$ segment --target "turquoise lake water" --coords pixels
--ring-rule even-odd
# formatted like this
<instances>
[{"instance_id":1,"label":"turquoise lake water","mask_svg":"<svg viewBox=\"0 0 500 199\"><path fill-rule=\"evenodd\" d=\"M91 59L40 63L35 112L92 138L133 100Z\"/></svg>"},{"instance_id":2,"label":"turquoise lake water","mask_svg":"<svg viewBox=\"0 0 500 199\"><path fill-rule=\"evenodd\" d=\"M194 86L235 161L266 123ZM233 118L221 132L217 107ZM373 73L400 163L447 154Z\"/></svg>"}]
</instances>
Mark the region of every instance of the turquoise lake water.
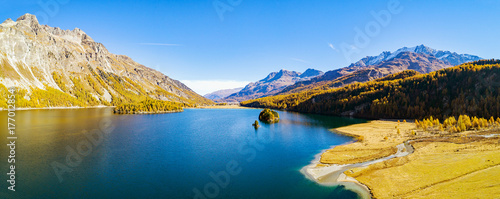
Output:
<instances>
[{"instance_id":1,"label":"turquoise lake water","mask_svg":"<svg viewBox=\"0 0 500 199\"><path fill-rule=\"evenodd\" d=\"M146 115L114 115L109 107L100 109L42 110L16 111L16 192L7 191L9 176L4 174L1 180L0 198L358 198L357 194L342 187L325 187L308 180L299 170L313 160L315 155L332 146L350 142L352 138L332 133L327 129L363 122L365 120L284 112L279 112L281 120L275 124L264 124L256 131L251 125L258 117L260 109L187 109L181 113ZM7 158L9 154L7 132L3 131L0 148L0 168L2 173L9 173ZM0 121L7 121L7 112L3 111L0 115ZM3 122L0 128L7 129L7 122Z\"/></svg>"}]
</instances>

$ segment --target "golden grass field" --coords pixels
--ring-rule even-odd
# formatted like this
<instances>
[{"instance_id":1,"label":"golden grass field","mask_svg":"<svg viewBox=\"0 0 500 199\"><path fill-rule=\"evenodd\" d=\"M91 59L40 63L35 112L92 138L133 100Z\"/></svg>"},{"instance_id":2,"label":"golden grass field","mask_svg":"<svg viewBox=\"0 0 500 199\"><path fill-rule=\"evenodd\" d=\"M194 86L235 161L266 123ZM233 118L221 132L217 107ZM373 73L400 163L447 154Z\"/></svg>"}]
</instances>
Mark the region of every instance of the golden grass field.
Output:
<instances>
[{"instance_id":1,"label":"golden grass field","mask_svg":"<svg viewBox=\"0 0 500 199\"><path fill-rule=\"evenodd\" d=\"M356 142L346 145L337 146L324 152L321 156L320 162L326 164L350 164L367 161L384 157L396 153L396 146L409 139L411 135L411 129L415 129L416 127L414 123L406 122L399 122L377 120L379 121L372 121L368 123L363 123L334 129L334 131L343 134L352 136L358 138L358 142ZM400 130L401 134L398 136L396 125Z\"/></svg>"},{"instance_id":2,"label":"golden grass field","mask_svg":"<svg viewBox=\"0 0 500 199\"><path fill-rule=\"evenodd\" d=\"M395 158L365 167L352 169L345 172L347 176L353 177L361 183L367 185L371 190L373 197L378 198L500 198L500 138L496 136L488 138L475 136L475 134L499 134L499 130L491 130L487 132L465 132L458 134L433 134L416 130L415 123L409 123L389 121L372 121L368 123L353 125L336 129L334 131L359 137L360 141L331 149L322 154L320 162L324 164L351 164L376 159L390 155L396 151L395 146L407 140L416 140L410 144L415 148L414 153L404 157ZM395 126L401 130L398 136ZM413 130L417 135L411 134Z\"/></svg>"}]
</instances>

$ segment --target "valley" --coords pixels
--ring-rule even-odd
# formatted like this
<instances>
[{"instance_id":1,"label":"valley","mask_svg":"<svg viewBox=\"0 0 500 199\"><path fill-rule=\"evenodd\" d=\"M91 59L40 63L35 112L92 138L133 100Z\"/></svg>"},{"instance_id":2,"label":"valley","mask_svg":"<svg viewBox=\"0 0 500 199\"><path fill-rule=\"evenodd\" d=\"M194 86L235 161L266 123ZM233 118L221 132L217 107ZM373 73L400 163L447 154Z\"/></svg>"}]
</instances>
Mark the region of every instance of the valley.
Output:
<instances>
[{"instance_id":1,"label":"valley","mask_svg":"<svg viewBox=\"0 0 500 199\"><path fill-rule=\"evenodd\" d=\"M99 2L74 0L70 2L52 1L4 3L0 28L0 96L0 117L6 121L0 149L8 159L0 164L7 174L6 192L0 192L0 198L345 198L499 198L500 188L497 178L500 174L500 61L497 56L497 2L486 2L348 1L301 2L297 1L229 1L187 2L183 1Z\"/></svg>"}]
</instances>

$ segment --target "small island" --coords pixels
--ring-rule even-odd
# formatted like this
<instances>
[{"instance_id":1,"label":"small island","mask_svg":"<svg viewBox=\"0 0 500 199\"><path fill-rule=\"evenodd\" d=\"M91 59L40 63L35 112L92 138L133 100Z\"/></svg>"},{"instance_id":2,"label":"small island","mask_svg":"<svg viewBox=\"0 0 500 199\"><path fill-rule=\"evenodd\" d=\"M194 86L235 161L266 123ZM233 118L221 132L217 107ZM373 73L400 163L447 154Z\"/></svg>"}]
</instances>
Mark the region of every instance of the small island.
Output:
<instances>
[{"instance_id":1,"label":"small island","mask_svg":"<svg viewBox=\"0 0 500 199\"><path fill-rule=\"evenodd\" d=\"M117 114L152 114L165 113L182 112L185 105L185 104L181 103L166 101L150 99L148 99L137 103L133 103L123 104L115 107L114 109L114 113Z\"/></svg>"},{"instance_id":2,"label":"small island","mask_svg":"<svg viewBox=\"0 0 500 199\"><path fill-rule=\"evenodd\" d=\"M255 122L251 125L256 129L258 129L260 126L258 121L256 119Z\"/></svg>"},{"instance_id":3,"label":"small island","mask_svg":"<svg viewBox=\"0 0 500 199\"><path fill-rule=\"evenodd\" d=\"M268 109L264 109L259 115L259 120L266 123L275 123L279 121L279 114L275 111Z\"/></svg>"}]
</instances>

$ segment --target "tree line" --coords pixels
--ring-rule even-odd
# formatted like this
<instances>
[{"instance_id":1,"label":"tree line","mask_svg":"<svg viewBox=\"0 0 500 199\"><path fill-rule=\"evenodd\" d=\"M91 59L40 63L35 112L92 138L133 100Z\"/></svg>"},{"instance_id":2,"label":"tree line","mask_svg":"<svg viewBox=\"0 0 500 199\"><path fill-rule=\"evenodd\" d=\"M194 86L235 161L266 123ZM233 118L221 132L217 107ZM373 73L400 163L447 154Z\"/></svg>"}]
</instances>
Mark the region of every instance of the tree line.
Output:
<instances>
[{"instance_id":1,"label":"tree line","mask_svg":"<svg viewBox=\"0 0 500 199\"><path fill-rule=\"evenodd\" d=\"M210 104L214 102L187 92L187 94L191 99L173 94L157 86L151 90L147 91L140 85L127 77L122 77L104 71L98 67L94 69L89 66L90 74L86 75L81 75L75 74L65 79L59 72L52 72L52 78L59 88L53 88L46 84L43 89L35 87L27 89L18 88L16 96L16 107L31 107L35 108L46 107L70 107L75 106L82 107L102 105L111 106L118 106L124 104L139 104L152 98L161 99L165 101L177 101L186 106L195 106L195 104ZM6 86L0 84L0 94L8 95ZM5 100L0 99L0 107L7 108L7 104ZM105 100L105 95L111 96Z\"/></svg>"},{"instance_id":2,"label":"tree line","mask_svg":"<svg viewBox=\"0 0 500 199\"><path fill-rule=\"evenodd\" d=\"M444 69L426 74L421 74L406 71L383 78L363 83L355 83L340 88L328 89L330 88L313 89L299 93L266 97L242 102L242 106L292 110L293 111L334 115L353 116L367 118L413 118L420 119L430 116L444 120L451 116L458 117L462 115L467 115L487 118L500 116L500 60L482 60Z\"/></svg>"},{"instance_id":3,"label":"tree line","mask_svg":"<svg viewBox=\"0 0 500 199\"><path fill-rule=\"evenodd\" d=\"M481 118L475 116L471 117L467 115L460 115L457 120L454 116L447 117L441 124L440 120L431 116L428 118L421 120L415 120L416 127L422 129L426 131L441 132L461 132L469 130L478 130L492 128L496 127L500 127L500 117L495 118L491 116L489 119Z\"/></svg>"},{"instance_id":4,"label":"tree line","mask_svg":"<svg viewBox=\"0 0 500 199\"><path fill-rule=\"evenodd\" d=\"M188 105L188 104L158 100L151 99L147 99L145 100L137 103L133 103L123 104L119 105L114 108L114 113L121 114L126 114L147 113L152 113L171 112L175 112L182 111L184 107Z\"/></svg>"}]
</instances>

